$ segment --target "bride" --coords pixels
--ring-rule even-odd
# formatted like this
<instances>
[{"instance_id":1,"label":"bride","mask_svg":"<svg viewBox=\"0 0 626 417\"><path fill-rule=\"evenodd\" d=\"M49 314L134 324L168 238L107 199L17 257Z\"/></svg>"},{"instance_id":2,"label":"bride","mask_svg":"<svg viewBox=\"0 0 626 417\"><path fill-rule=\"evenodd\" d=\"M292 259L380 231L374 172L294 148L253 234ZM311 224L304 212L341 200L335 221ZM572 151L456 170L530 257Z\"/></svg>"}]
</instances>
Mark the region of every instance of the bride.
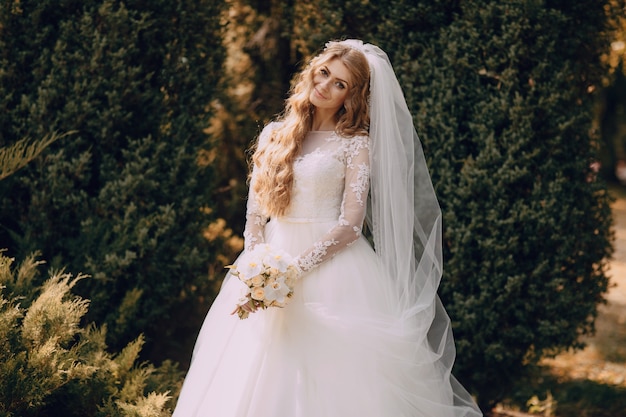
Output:
<instances>
[{"instance_id":1,"label":"bride","mask_svg":"<svg viewBox=\"0 0 626 417\"><path fill-rule=\"evenodd\" d=\"M254 155L244 235L246 248L227 277L206 318L194 348L192 362L174 413L175 417L209 416L214 417L440 417L481 416L476 404L451 374L455 353L450 322L436 294L442 272L441 215L419 141L403 95L388 58L381 48L355 40L328 43L300 74L280 118L262 129ZM252 294L240 275L246 258L261 246L273 251L283 251L297 277L285 308L269 307ZM361 234L364 223L370 228L372 244Z\"/></svg>"}]
</instances>

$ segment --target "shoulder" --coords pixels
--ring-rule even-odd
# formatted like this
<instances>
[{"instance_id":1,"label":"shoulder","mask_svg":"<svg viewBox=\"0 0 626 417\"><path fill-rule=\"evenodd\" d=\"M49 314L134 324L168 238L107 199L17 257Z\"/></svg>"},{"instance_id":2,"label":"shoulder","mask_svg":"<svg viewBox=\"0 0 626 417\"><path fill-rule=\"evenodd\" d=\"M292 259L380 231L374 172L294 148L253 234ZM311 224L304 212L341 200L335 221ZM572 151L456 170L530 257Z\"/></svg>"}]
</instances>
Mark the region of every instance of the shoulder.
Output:
<instances>
[{"instance_id":1,"label":"shoulder","mask_svg":"<svg viewBox=\"0 0 626 417\"><path fill-rule=\"evenodd\" d=\"M261 146L267 143L267 142L271 136L272 133L282 125L282 122L279 122L273 121L269 123L264 127L259 135L258 141L258 145Z\"/></svg>"},{"instance_id":2,"label":"shoulder","mask_svg":"<svg viewBox=\"0 0 626 417\"><path fill-rule=\"evenodd\" d=\"M357 159L361 160L369 155L369 143L370 139L368 135L356 135L358 136L346 137L341 137L341 147L343 151L343 157L347 167L354 168L354 164Z\"/></svg>"},{"instance_id":3,"label":"shoulder","mask_svg":"<svg viewBox=\"0 0 626 417\"><path fill-rule=\"evenodd\" d=\"M357 135L349 137L339 136L343 144L345 149L349 149L356 150L365 148L369 148L370 139L369 135Z\"/></svg>"}]
</instances>

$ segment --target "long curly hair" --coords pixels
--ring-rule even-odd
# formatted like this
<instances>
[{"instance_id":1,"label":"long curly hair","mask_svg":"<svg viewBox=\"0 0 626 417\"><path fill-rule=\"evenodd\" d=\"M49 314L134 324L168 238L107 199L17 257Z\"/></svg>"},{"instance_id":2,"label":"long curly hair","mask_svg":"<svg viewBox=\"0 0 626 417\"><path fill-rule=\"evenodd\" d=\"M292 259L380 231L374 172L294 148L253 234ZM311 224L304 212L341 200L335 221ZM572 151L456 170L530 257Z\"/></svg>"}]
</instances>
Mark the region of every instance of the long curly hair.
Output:
<instances>
[{"instance_id":1,"label":"long curly hair","mask_svg":"<svg viewBox=\"0 0 626 417\"><path fill-rule=\"evenodd\" d=\"M272 131L268 140L258 145L252 157L255 168L255 180L251 185L256 195L257 202L265 215L269 217L284 215L291 200L294 178L293 163L300 150L306 134L312 129L314 107L309 99L314 86L313 79L320 67L332 60L339 58L351 74L352 82L343 106L337 113L335 130L341 137L352 137L358 135L367 134L369 126L369 65L363 53L347 46L335 43L330 45L322 52L311 60L309 64L296 78L286 103L285 109L278 119L277 127Z\"/></svg>"}]
</instances>

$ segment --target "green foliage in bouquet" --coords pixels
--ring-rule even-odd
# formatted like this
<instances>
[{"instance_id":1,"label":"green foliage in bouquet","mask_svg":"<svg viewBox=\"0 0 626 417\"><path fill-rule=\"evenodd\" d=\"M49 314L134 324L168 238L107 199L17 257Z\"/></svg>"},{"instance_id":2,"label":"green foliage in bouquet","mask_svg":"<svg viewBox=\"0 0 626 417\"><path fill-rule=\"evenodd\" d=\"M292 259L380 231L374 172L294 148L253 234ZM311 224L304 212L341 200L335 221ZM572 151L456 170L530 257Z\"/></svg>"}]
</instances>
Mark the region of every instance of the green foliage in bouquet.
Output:
<instances>
[{"instance_id":1,"label":"green foliage in bouquet","mask_svg":"<svg viewBox=\"0 0 626 417\"><path fill-rule=\"evenodd\" d=\"M14 146L22 137L41 138L53 131L76 133L50 145L44 156L0 183L0 246L19 259L40 250L53 267L83 271L94 278L76 283L75 291L93 302L87 319L108 325L107 342L118 349L143 332L146 336L146 355L159 361L178 352L187 359L194 336L213 292L207 279L208 266L223 250L220 236L210 242L202 235L203 229L215 221L214 170L211 164L218 150L211 136L206 133L224 55L221 17L222 3L209 0L189 0L119 1L115 0L2 2L0 9L0 147Z\"/></svg>"},{"instance_id":2,"label":"green foliage in bouquet","mask_svg":"<svg viewBox=\"0 0 626 417\"><path fill-rule=\"evenodd\" d=\"M0 417L91 416L159 417L169 415L172 395L178 390L181 373L168 361L157 368L149 363L136 363L144 341L142 336L131 342L117 354L108 353L105 341L105 327L85 326L81 324L89 305L89 301L73 294L71 289L86 276L80 274L75 277L63 271L52 271L41 286L36 286L38 268L43 262L32 256L28 257L17 267L13 267L13 260L0 251Z\"/></svg>"}]
</instances>

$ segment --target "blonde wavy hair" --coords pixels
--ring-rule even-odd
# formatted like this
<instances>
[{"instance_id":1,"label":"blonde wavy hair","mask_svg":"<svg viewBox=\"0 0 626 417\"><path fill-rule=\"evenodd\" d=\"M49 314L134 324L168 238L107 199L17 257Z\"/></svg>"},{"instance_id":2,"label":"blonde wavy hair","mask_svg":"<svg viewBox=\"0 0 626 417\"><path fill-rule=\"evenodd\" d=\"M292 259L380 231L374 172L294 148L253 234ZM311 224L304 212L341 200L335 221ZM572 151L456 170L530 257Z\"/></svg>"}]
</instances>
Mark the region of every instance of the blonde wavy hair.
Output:
<instances>
[{"instance_id":1,"label":"blonde wavy hair","mask_svg":"<svg viewBox=\"0 0 626 417\"><path fill-rule=\"evenodd\" d=\"M332 60L339 58L351 74L352 82L343 106L336 114L337 121L335 130L341 137L351 137L368 133L369 121L369 65L363 53L344 45L331 43L324 51L311 60L308 66L297 76L292 88L283 113L278 119L279 122L266 142L257 146L252 158L255 168L255 180L252 185L258 203L264 214L270 217L284 215L290 203L294 180L293 163L300 150L306 134L311 130L314 108L309 99L314 86L313 79L320 67Z\"/></svg>"}]
</instances>

